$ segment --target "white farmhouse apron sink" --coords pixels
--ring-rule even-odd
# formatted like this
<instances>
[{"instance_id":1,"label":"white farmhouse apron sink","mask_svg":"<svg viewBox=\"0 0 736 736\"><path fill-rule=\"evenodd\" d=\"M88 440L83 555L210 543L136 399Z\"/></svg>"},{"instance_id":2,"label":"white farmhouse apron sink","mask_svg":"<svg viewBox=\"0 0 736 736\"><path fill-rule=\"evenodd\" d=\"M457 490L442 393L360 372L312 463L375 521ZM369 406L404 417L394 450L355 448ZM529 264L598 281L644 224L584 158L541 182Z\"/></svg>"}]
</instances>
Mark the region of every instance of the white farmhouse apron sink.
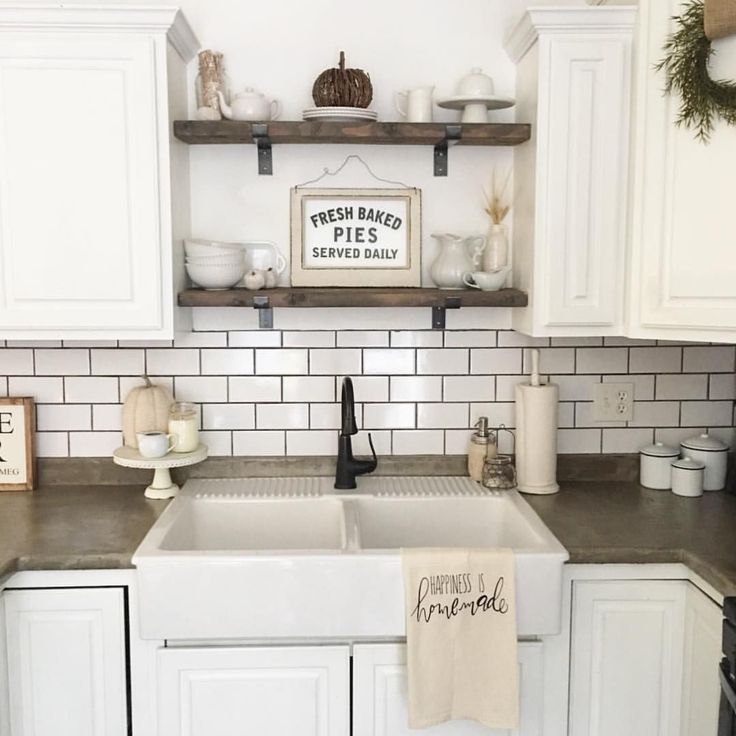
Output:
<instances>
[{"instance_id":1,"label":"white farmhouse apron sink","mask_svg":"<svg viewBox=\"0 0 736 736\"><path fill-rule=\"evenodd\" d=\"M144 638L171 640L309 638L393 638L405 636L400 547L511 547L515 554L519 637L556 634L560 629L562 567L569 555L517 492L489 492L467 478L427 477L367 477L358 479L358 491L337 494L331 478L293 478L190 480L147 534L133 557L140 583L141 628Z\"/></svg>"}]
</instances>

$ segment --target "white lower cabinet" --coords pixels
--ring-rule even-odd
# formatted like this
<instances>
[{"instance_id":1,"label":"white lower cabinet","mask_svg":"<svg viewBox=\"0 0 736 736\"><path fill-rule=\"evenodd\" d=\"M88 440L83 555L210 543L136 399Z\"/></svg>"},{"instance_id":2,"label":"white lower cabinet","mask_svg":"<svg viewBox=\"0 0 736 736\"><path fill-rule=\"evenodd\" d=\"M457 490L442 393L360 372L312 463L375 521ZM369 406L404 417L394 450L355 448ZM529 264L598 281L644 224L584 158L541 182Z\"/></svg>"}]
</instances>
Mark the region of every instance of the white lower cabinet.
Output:
<instances>
[{"instance_id":1,"label":"white lower cabinet","mask_svg":"<svg viewBox=\"0 0 736 736\"><path fill-rule=\"evenodd\" d=\"M571 643L569 736L715 736L718 704L717 666L720 648L720 609L687 581L630 580L626 581L576 581L573 585Z\"/></svg>"},{"instance_id":2,"label":"white lower cabinet","mask_svg":"<svg viewBox=\"0 0 736 736\"><path fill-rule=\"evenodd\" d=\"M158 660L158 692L159 736L231 736L238 734L264 736L346 736L350 731L350 651L348 646L317 646L275 647L248 647L166 648L160 650Z\"/></svg>"},{"instance_id":3,"label":"white lower cabinet","mask_svg":"<svg viewBox=\"0 0 736 736\"><path fill-rule=\"evenodd\" d=\"M518 731L492 730L471 721L454 721L420 730L413 730L408 728L408 702L407 691L406 646L402 644L378 644L356 645L353 651L353 736L410 736L414 734L425 733L434 736L503 736L514 734L521 736L540 736L543 732L543 678L542 643L537 641L519 642L520 684L520 727Z\"/></svg>"},{"instance_id":4,"label":"white lower cabinet","mask_svg":"<svg viewBox=\"0 0 736 736\"><path fill-rule=\"evenodd\" d=\"M10 589L3 594L6 624L5 628L8 673L10 733L14 736L126 736L128 732L128 709L126 663L125 602L122 588L64 589Z\"/></svg>"}]
</instances>

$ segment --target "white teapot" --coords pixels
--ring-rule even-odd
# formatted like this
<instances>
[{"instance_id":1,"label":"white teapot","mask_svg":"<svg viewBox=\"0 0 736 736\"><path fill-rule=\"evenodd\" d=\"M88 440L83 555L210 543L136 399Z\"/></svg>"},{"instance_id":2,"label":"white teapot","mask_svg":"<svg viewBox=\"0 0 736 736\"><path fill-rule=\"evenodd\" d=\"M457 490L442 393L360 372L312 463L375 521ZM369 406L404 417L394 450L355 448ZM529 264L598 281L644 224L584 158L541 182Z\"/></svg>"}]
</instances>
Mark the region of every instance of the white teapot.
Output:
<instances>
[{"instance_id":1,"label":"white teapot","mask_svg":"<svg viewBox=\"0 0 736 736\"><path fill-rule=\"evenodd\" d=\"M234 96L231 105L228 105L222 92L218 90L218 94L221 110L225 118L232 120L251 121L265 121L278 118L281 111L279 100L270 100L264 95L251 88L246 88L243 92Z\"/></svg>"}]
</instances>

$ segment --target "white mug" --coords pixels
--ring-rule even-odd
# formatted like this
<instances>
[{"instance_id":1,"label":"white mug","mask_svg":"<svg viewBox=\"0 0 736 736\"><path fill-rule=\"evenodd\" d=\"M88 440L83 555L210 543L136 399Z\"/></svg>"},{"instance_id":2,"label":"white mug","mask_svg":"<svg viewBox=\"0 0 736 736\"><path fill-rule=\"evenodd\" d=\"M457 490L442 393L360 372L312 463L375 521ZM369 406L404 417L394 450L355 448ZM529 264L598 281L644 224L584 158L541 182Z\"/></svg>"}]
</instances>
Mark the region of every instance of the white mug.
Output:
<instances>
[{"instance_id":1,"label":"white mug","mask_svg":"<svg viewBox=\"0 0 736 736\"><path fill-rule=\"evenodd\" d=\"M397 111L409 122L419 123L432 122L433 108L432 95L434 88L431 86L427 86L405 91L397 92L395 96L395 103Z\"/></svg>"},{"instance_id":2,"label":"white mug","mask_svg":"<svg viewBox=\"0 0 736 736\"><path fill-rule=\"evenodd\" d=\"M174 434L169 434L159 431L149 431L145 432L140 432L136 434L139 452L142 457L147 458L159 458L163 457L176 447L178 443L178 437Z\"/></svg>"},{"instance_id":3,"label":"white mug","mask_svg":"<svg viewBox=\"0 0 736 736\"><path fill-rule=\"evenodd\" d=\"M466 286L479 289L483 291L496 291L502 288L510 271L510 267L507 266L497 271L491 272L476 271L471 273L465 273L463 276L463 282Z\"/></svg>"}]
</instances>

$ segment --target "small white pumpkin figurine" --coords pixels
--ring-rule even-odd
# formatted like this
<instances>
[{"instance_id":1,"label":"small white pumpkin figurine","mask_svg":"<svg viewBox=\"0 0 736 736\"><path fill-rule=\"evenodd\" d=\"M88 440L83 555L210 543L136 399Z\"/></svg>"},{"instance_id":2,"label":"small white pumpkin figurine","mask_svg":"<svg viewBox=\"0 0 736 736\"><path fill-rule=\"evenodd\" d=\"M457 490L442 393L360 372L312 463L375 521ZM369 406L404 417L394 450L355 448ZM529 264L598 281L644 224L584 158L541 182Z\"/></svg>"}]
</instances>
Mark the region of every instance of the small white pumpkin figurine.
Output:
<instances>
[{"instance_id":1,"label":"small white pumpkin figurine","mask_svg":"<svg viewBox=\"0 0 736 736\"><path fill-rule=\"evenodd\" d=\"M169 409L174 400L165 388L154 385L147 376L142 376L145 385L131 389L125 400L122 412L124 445L137 449L138 445L136 434L139 432L152 431L168 432Z\"/></svg>"}]
</instances>

